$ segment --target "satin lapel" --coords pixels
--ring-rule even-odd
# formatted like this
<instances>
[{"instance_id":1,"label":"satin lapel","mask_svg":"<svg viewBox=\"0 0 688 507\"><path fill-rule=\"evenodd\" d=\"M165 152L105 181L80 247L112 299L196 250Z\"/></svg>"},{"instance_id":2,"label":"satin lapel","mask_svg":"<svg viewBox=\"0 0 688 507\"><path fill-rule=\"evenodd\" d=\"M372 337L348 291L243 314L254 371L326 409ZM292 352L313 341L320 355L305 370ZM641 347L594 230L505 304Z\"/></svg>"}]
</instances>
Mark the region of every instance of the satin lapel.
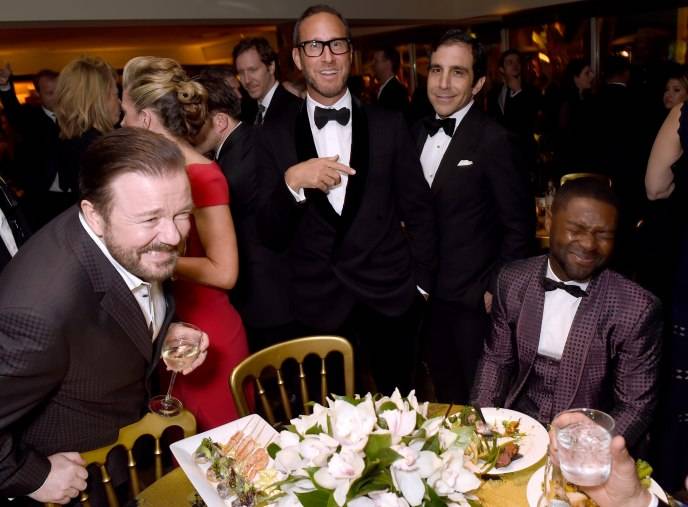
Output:
<instances>
[{"instance_id":1,"label":"satin lapel","mask_svg":"<svg viewBox=\"0 0 688 507\"><path fill-rule=\"evenodd\" d=\"M553 414L569 408L580 386L581 380L591 343L596 336L600 314L603 306L599 300L601 296L606 293L608 281L607 271L605 271L590 281L587 292L589 296L582 298L571 327L560 363L558 378L562 380L556 387L553 403ZM570 381L576 379L574 383Z\"/></svg>"},{"instance_id":2,"label":"satin lapel","mask_svg":"<svg viewBox=\"0 0 688 507\"><path fill-rule=\"evenodd\" d=\"M298 161L301 162L314 158L318 158L317 150L313 138L307 113L306 101L304 101L296 118L295 133L295 142ZM340 218L330 204L325 193L317 189L305 189L305 193L307 200L313 202L315 206L321 214L325 218L334 225L338 222Z\"/></svg>"},{"instance_id":3,"label":"satin lapel","mask_svg":"<svg viewBox=\"0 0 688 507\"><path fill-rule=\"evenodd\" d=\"M419 158L422 153L424 146L428 136L427 130L423 122L421 121L418 127L416 134L416 139L417 151Z\"/></svg>"},{"instance_id":4,"label":"satin lapel","mask_svg":"<svg viewBox=\"0 0 688 507\"><path fill-rule=\"evenodd\" d=\"M510 406L516 398L525 384L537 356L543 313L545 292L540 281L546 276L547 257L543 256L542 263L530 279L523 299L524 303L520 305L520 312L516 326L516 345L519 364L519 376L515 382L516 388L512 390L505 406Z\"/></svg>"},{"instance_id":5,"label":"satin lapel","mask_svg":"<svg viewBox=\"0 0 688 507\"><path fill-rule=\"evenodd\" d=\"M79 221L76 206L74 212L74 219L67 231L75 250L76 255L89 277L95 292L102 294L100 305L120 327L131 340L147 361L151 361L153 348L147 324L140 307L121 277L84 230Z\"/></svg>"},{"instance_id":6,"label":"satin lapel","mask_svg":"<svg viewBox=\"0 0 688 507\"><path fill-rule=\"evenodd\" d=\"M451 175L452 171L469 170L471 168L458 168L457 165L462 159L471 160L475 155L476 151L475 146L478 140L479 133L482 127L482 120L477 105L473 104L455 131L442 159L432 183L431 188L434 193L438 192L442 187L444 182Z\"/></svg>"},{"instance_id":7,"label":"satin lapel","mask_svg":"<svg viewBox=\"0 0 688 507\"><path fill-rule=\"evenodd\" d=\"M352 223L360 206L365 188L365 184L369 169L370 152L368 119L362 106L357 99L352 99L352 142L349 166L356 170L356 174L348 178L345 197L341 219L338 229L337 240L341 240Z\"/></svg>"}]
</instances>

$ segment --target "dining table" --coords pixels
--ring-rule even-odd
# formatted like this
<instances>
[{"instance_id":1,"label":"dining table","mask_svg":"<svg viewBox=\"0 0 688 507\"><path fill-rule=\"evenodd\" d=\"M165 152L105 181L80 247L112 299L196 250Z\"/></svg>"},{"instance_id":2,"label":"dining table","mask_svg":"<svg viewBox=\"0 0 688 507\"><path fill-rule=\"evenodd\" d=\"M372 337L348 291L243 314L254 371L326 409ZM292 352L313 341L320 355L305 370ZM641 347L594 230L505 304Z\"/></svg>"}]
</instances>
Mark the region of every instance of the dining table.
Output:
<instances>
[{"instance_id":1,"label":"dining table","mask_svg":"<svg viewBox=\"0 0 688 507\"><path fill-rule=\"evenodd\" d=\"M523 470L503 475L485 476L483 483L476 493L484 507L529 507L526 495L527 485L533 473L545 464L546 458L544 456L539 462ZM175 468L145 489L136 497L139 507L191 507L195 499L195 490L181 468ZM428 416L432 417L445 415L458 412L461 407L438 403L430 403L428 409Z\"/></svg>"}]
</instances>

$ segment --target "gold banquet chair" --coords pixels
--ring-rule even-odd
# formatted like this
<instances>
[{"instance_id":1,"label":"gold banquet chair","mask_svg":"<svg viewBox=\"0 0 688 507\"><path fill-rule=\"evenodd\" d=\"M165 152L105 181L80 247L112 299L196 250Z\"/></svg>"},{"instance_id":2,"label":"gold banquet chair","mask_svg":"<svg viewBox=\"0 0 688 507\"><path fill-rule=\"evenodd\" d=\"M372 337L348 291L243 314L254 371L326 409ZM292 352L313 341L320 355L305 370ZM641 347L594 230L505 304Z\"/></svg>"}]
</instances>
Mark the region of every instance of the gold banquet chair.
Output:
<instances>
[{"instance_id":1,"label":"gold banquet chair","mask_svg":"<svg viewBox=\"0 0 688 507\"><path fill-rule=\"evenodd\" d=\"M320 358L320 403L325 403L325 399L329 393L327 377L326 358L330 353L341 353L343 360L344 388L346 396L354 396L354 369L353 350L351 344L344 338L336 336L310 336L279 343L252 354L235 367L230 377L229 383L239 415L243 417L250 413L244 388L247 379L253 378L263 412L271 425L276 425L277 421L265 388L265 382L261 381L265 371L272 368L276 369L276 377L280 401L287 420L293 419L294 414L284 379L283 368L285 361L293 358L298 364L298 382L302 406L302 414L310 412L308 386L303 362L307 356L316 355Z\"/></svg>"},{"instance_id":2,"label":"gold banquet chair","mask_svg":"<svg viewBox=\"0 0 688 507\"><path fill-rule=\"evenodd\" d=\"M126 450L127 456L130 488L133 497L139 494L142 488L136 461L133 452L134 445L141 436L152 435L155 441L154 454L155 480L159 480L163 475L162 452L160 444L160 438L166 429L176 426L183 429L184 438L196 434L196 421L193 415L185 409L178 416L166 417L150 412L138 421L120 429L117 441L112 444L93 450L80 453L87 465L95 464L99 467L102 485L105 491L109 507L119 507L119 502L105 464L109 454L115 447L122 446ZM90 507L88 494L85 490L81 494L79 499L84 507ZM45 507L53 507L58 505L47 503Z\"/></svg>"},{"instance_id":3,"label":"gold banquet chair","mask_svg":"<svg viewBox=\"0 0 688 507\"><path fill-rule=\"evenodd\" d=\"M602 174L596 173L592 173L582 172L580 173L571 173L563 175L560 180L560 186L562 186L567 182L583 178L593 178L608 184L611 188L612 184L612 180L607 176Z\"/></svg>"}]
</instances>

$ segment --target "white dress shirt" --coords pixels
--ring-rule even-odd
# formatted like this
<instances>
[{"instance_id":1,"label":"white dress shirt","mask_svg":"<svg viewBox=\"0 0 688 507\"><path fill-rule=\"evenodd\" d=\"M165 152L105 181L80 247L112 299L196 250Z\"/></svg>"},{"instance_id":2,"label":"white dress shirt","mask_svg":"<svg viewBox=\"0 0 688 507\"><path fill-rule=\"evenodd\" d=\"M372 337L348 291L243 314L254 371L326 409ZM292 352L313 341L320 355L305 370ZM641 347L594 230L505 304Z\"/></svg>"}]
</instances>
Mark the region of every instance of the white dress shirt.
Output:
<instances>
[{"instance_id":1,"label":"white dress shirt","mask_svg":"<svg viewBox=\"0 0 688 507\"><path fill-rule=\"evenodd\" d=\"M263 98L258 102L265 107L265 112L262 114L266 114L265 113L269 107L275 92L280 82L276 81L273 85Z\"/></svg>"},{"instance_id":2,"label":"white dress shirt","mask_svg":"<svg viewBox=\"0 0 688 507\"><path fill-rule=\"evenodd\" d=\"M0 236L7 250L12 257L17 253L18 249L16 242L9 223L5 215L0 208Z\"/></svg>"},{"instance_id":3,"label":"white dress shirt","mask_svg":"<svg viewBox=\"0 0 688 507\"><path fill-rule=\"evenodd\" d=\"M543 314L538 349L538 354L557 360L561 359L571 327L582 298L576 298L563 289L557 289L545 292ZM561 281L554 273L548 260L546 277L556 281ZM565 283L569 285L576 285L586 290L589 282L582 283L570 280Z\"/></svg>"},{"instance_id":4,"label":"white dress shirt","mask_svg":"<svg viewBox=\"0 0 688 507\"><path fill-rule=\"evenodd\" d=\"M443 129L439 129L433 136L428 135L423 148L420 159L426 181L431 186L437 171L448 146L452 138L451 136L447 136ZM456 119L454 133L469 110L474 101L472 100L465 106L448 117ZM439 114L435 118L440 119Z\"/></svg>"},{"instance_id":5,"label":"white dress shirt","mask_svg":"<svg viewBox=\"0 0 688 507\"><path fill-rule=\"evenodd\" d=\"M317 153L319 158L338 155L337 162L348 166L350 162L352 135L352 121L350 114L348 124L342 125L335 121L329 121L322 129L318 129L314 122L315 107L340 109L345 106L351 112L352 104L352 99L348 88L346 92L335 104L328 106L320 104L307 95L306 102L308 119ZM329 202L337 214L341 215L345 198L348 175L340 173L341 182L328 190L327 197ZM302 188L298 193L288 187L292 194L298 202L305 200L305 194Z\"/></svg>"},{"instance_id":6,"label":"white dress shirt","mask_svg":"<svg viewBox=\"0 0 688 507\"><path fill-rule=\"evenodd\" d=\"M154 341L162 326L167 309L167 307L162 288L162 284L158 282L149 283L142 280L128 271L116 260L111 255L101 238L100 239L90 227L81 213L79 213L79 219L81 224L88 234L122 278L139 305L142 311L147 324L152 333L152 338Z\"/></svg>"}]
</instances>

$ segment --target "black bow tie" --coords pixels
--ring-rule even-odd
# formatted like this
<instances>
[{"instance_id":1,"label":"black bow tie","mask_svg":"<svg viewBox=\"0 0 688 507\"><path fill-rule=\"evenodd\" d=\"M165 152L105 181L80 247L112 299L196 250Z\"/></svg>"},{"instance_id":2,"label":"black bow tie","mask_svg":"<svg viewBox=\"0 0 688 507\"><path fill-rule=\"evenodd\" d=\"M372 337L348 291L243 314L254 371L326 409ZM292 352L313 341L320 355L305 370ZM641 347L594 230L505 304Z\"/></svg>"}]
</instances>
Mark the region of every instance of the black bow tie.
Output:
<instances>
[{"instance_id":1,"label":"black bow tie","mask_svg":"<svg viewBox=\"0 0 688 507\"><path fill-rule=\"evenodd\" d=\"M447 136L452 137L455 129L455 125L456 121L455 118L446 118L442 119L432 118L424 119L424 123L429 135L434 136L438 132L441 127Z\"/></svg>"},{"instance_id":2,"label":"black bow tie","mask_svg":"<svg viewBox=\"0 0 688 507\"><path fill-rule=\"evenodd\" d=\"M587 292L580 287L576 285L568 284L545 277L542 281L543 288L547 291L551 291L553 290L560 289L564 290L574 297L579 298L588 296Z\"/></svg>"},{"instance_id":3,"label":"black bow tie","mask_svg":"<svg viewBox=\"0 0 688 507\"><path fill-rule=\"evenodd\" d=\"M314 122L318 129L322 129L329 121L335 121L342 125L346 125L348 123L350 116L350 110L345 107L339 109L329 108L322 108L316 105L314 115Z\"/></svg>"}]
</instances>

